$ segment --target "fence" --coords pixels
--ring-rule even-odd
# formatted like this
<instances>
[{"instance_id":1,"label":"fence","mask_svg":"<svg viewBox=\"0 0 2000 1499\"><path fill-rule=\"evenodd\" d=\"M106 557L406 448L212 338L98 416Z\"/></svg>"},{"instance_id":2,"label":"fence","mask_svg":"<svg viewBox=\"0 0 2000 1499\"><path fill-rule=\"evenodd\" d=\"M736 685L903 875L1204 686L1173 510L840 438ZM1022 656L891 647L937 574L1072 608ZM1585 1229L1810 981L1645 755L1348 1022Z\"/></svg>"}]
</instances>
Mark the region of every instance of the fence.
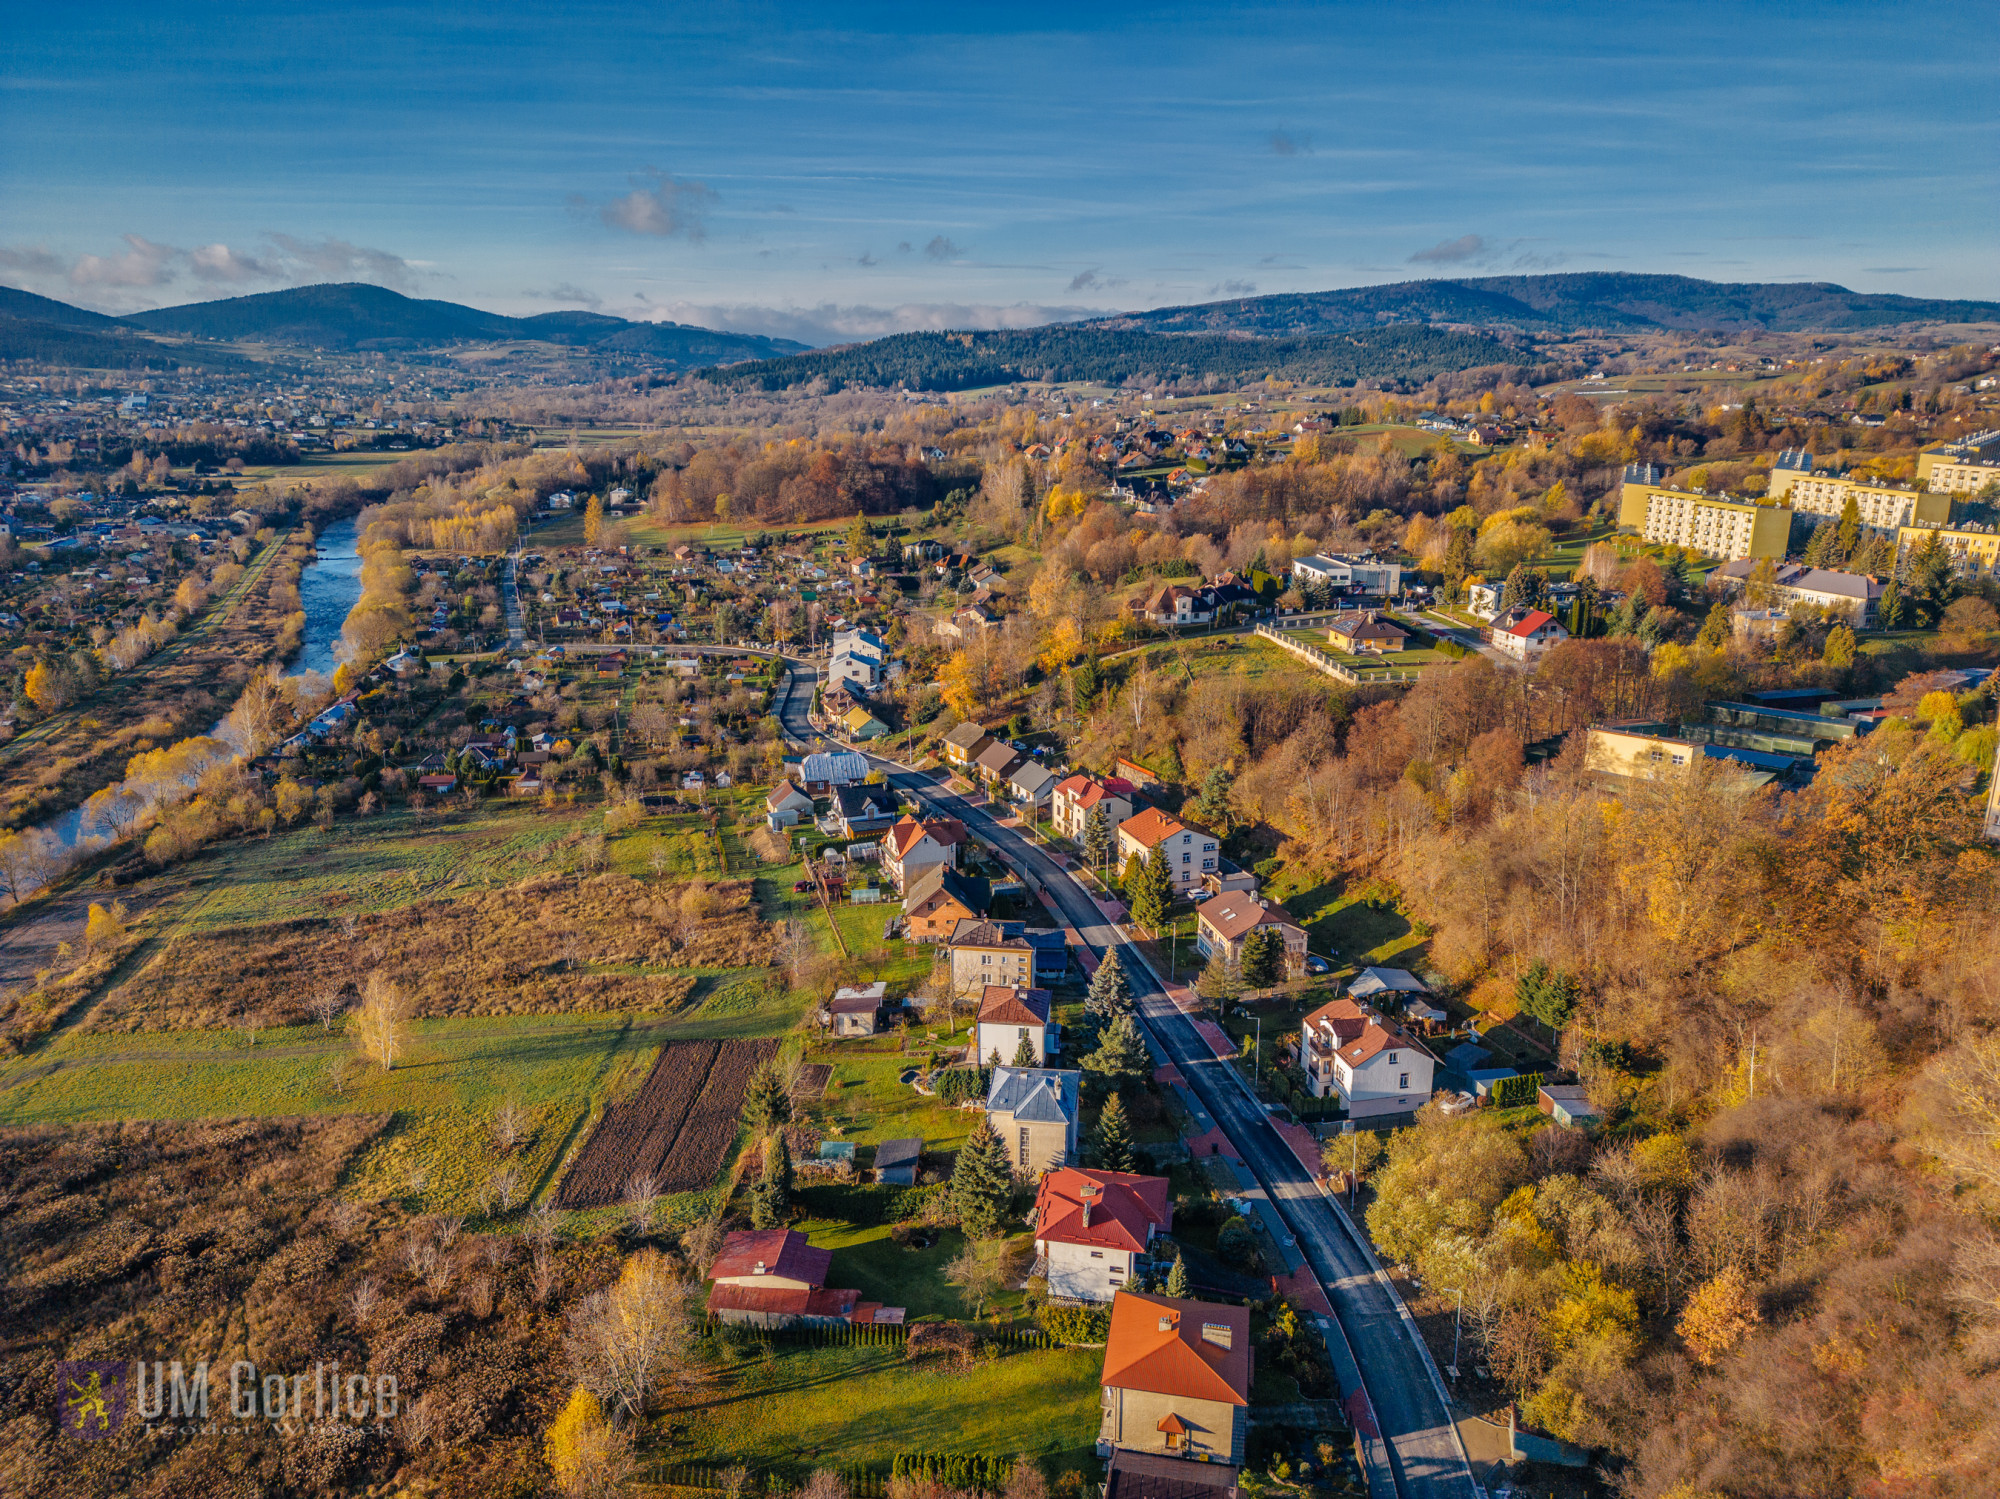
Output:
<instances>
[{"instance_id":1,"label":"fence","mask_svg":"<svg viewBox=\"0 0 2000 1499\"><path fill-rule=\"evenodd\" d=\"M1331 655L1261 622L1255 629L1255 634L1274 643L1330 676L1351 685L1378 684L1408 685L1418 680L1419 672L1386 667L1364 674L1356 671Z\"/></svg>"}]
</instances>

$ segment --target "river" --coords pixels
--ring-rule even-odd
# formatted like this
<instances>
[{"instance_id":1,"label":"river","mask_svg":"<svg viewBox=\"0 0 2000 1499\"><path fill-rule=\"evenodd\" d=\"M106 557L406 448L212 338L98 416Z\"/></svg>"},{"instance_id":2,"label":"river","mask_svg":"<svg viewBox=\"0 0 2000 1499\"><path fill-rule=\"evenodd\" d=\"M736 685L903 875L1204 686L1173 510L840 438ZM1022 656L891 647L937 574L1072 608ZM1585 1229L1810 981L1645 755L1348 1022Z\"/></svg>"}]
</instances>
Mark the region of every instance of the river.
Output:
<instances>
[{"instance_id":1,"label":"river","mask_svg":"<svg viewBox=\"0 0 2000 1499\"><path fill-rule=\"evenodd\" d=\"M298 586L306 621L301 647L289 669L294 675L313 670L331 676L339 663L338 650L346 617L360 596L361 574L357 521L352 518L333 523L319 537L319 555L303 569ZM83 807L73 808L35 829L58 862L67 865L76 855L111 841L108 833L94 821L86 828ZM219 720L209 733L223 738L224 720Z\"/></svg>"},{"instance_id":2,"label":"river","mask_svg":"<svg viewBox=\"0 0 2000 1499\"><path fill-rule=\"evenodd\" d=\"M358 524L350 517L329 525L318 537L319 557L302 571L298 587L306 619L302 646L290 669L293 675L314 671L332 675L339 663L338 649L344 623L360 595L362 559L358 550Z\"/></svg>"}]
</instances>

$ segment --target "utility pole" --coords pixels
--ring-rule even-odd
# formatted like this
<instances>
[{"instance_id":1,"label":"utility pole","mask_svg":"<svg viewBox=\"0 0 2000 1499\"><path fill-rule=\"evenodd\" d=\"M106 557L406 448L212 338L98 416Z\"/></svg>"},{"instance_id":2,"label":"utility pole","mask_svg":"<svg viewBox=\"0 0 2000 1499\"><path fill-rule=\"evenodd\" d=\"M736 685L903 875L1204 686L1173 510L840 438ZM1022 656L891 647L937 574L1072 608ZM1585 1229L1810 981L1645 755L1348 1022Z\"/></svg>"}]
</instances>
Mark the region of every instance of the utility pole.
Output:
<instances>
[{"instance_id":1,"label":"utility pole","mask_svg":"<svg viewBox=\"0 0 2000 1499\"><path fill-rule=\"evenodd\" d=\"M1459 1288L1455 1293L1457 1297L1454 1328L1454 1349L1449 1371L1455 1384L1459 1376L1460 1334L1462 1323L1463 1288Z\"/></svg>"}]
</instances>

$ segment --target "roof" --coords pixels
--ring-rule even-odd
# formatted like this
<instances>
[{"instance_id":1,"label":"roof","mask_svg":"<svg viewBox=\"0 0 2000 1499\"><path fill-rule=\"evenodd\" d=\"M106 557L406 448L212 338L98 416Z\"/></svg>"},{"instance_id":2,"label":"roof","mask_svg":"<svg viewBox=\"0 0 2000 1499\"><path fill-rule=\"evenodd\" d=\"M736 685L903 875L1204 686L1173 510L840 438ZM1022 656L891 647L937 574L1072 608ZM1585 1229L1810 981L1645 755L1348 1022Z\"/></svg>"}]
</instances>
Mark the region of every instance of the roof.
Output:
<instances>
[{"instance_id":1,"label":"roof","mask_svg":"<svg viewBox=\"0 0 2000 1499\"><path fill-rule=\"evenodd\" d=\"M1224 893L1202 904L1197 910L1198 919L1213 928L1223 940L1233 942L1263 923L1298 925L1281 906L1267 906L1250 892L1235 891Z\"/></svg>"},{"instance_id":2,"label":"roof","mask_svg":"<svg viewBox=\"0 0 2000 1499\"><path fill-rule=\"evenodd\" d=\"M916 1164L920 1159L923 1143L921 1137L906 1137L881 1142L876 1148L875 1166L878 1170L887 1167L891 1168Z\"/></svg>"},{"instance_id":3,"label":"roof","mask_svg":"<svg viewBox=\"0 0 2000 1499\"><path fill-rule=\"evenodd\" d=\"M720 1281L760 1275L800 1282L811 1287L823 1287L834 1251L810 1246L805 1234L790 1230L733 1231L726 1236L723 1250L711 1266L710 1278Z\"/></svg>"},{"instance_id":4,"label":"roof","mask_svg":"<svg viewBox=\"0 0 2000 1499\"><path fill-rule=\"evenodd\" d=\"M1368 611L1351 611L1337 616L1329 624L1329 630L1352 638L1405 638L1407 633L1391 623L1372 617Z\"/></svg>"},{"instance_id":5,"label":"roof","mask_svg":"<svg viewBox=\"0 0 2000 1499\"><path fill-rule=\"evenodd\" d=\"M1038 795L1055 781L1054 774L1039 762L1029 759L1014 769L1008 779L1019 789L1031 795Z\"/></svg>"},{"instance_id":6,"label":"roof","mask_svg":"<svg viewBox=\"0 0 2000 1499\"><path fill-rule=\"evenodd\" d=\"M1541 610L1530 610L1521 619L1505 628L1504 633L1525 639L1533 635L1544 627L1555 623L1553 616Z\"/></svg>"},{"instance_id":7,"label":"roof","mask_svg":"<svg viewBox=\"0 0 2000 1499\"><path fill-rule=\"evenodd\" d=\"M1034 1222L1036 1241L1051 1241L1138 1251L1145 1248L1153 1229L1164 1231L1171 1227L1172 1208L1168 1199L1169 1181L1163 1177L1065 1167L1044 1175L1037 1193ZM1084 1223L1084 1193L1094 1190L1088 1224Z\"/></svg>"},{"instance_id":8,"label":"roof","mask_svg":"<svg viewBox=\"0 0 2000 1499\"><path fill-rule=\"evenodd\" d=\"M960 920L949 938L949 945L954 948L1028 949L1031 945L1025 937L1021 923L1012 921L998 922L989 920L968 918Z\"/></svg>"},{"instance_id":9,"label":"roof","mask_svg":"<svg viewBox=\"0 0 2000 1499\"><path fill-rule=\"evenodd\" d=\"M1428 986L1415 975L1405 970L1381 967L1366 967L1361 971L1348 987L1349 994L1364 997L1386 991L1421 993L1428 993Z\"/></svg>"},{"instance_id":10,"label":"roof","mask_svg":"<svg viewBox=\"0 0 2000 1499\"><path fill-rule=\"evenodd\" d=\"M841 786L835 793L837 809L842 816L850 817L874 814L889 815L895 813L900 801L898 794L886 785L864 785Z\"/></svg>"},{"instance_id":11,"label":"roof","mask_svg":"<svg viewBox=\"0 0 2000 1499\"><path fill-rule=\"evenodd\" d=\"M975 763L985 770L997 775L1007 775L1023 759L1022 755L1009 744L999 740L995 740L976 756Z\"/></svg>"},{"instance_id":12,"label":"roof","mask_svg":"<svg viewBox=\"0 0 2000 1499\"><path fill-rule=\"evenodd\" d=\"M965 841L967 832L957 819L941 818L920 821L907 813L887 831L886 840L895 858L902 859L926 836L944 847L954 846Z\"/></svg>"},{"instance_id":13,"label":"roof","mask_svg":"<svg viewBox=\"0 0 2000 1499\"><path fill-rule=\"evenodd\" d=\"M801 762L800 775L804 780L812 782L862 781L870 771L866 758L855 752L811 753Z\"/></svg>"},{"instance_id":14,"label":"roof","mask_svg":"<svg viewBox=\"0 0 2000 1499\"><path fill-rule=\"evenodd\" d=\"M860 1291L852 1289L765 1287L718 1283L712 1288L707 1301L707 1309L712 1314L723 1311L822 1317L849 1317L860 1303Z\"/></svg>"},{"instance_id":15,"label":"roof","mask_svg":"<svg viewBox=\"0 0 2000 1499\"><path fill-rule=\"evenodd\" d=\"M945 742L960 748L970 750L982 740L988 737L985 729L975 722L968 721L957 726L944 736Z\"/></svg>"},{"instance_id":16,"label":"roof","mask_svg":"<svg viewBox=\"0 0 2000 1499\"><path fill-rule=\"evenodd\" d=\"M872 1013L886 1001L886 981L877 981L866 986L837 988L827 1006L830 1013L838 1014L853 1013Z\"/></svg>"},{"instance_id":17,"label":"roof","mask_svg":"<svg viewBox=\"0 0 2000 1499\"><path fill-rule=\"evenodd\" d=\"M1246 1307L1122 1291L1114 1297L1101 1381L1104 1386L1247 1406L1251 1377L1250 1312Z\"/></svg>"},{"instance_id":18,"label":"roof","mask_svg":"<svg viewBox=\"0 0 2000 1499\"><path fill-rule=\"evenodd\" d=\"M1052 994L1046 990L988 984L984 989L977 1019L979 1024L1030 1026L1045 1026L1048 1022Z\"/></svg>"},{"instance_id":19,"label":"roof","mask_svg":"<svg viewBox=\"0 0 2000 1499\"><path fill-rule=\"evenodd\" d=\"M1001 1066L993 1069L987 1104L988 1111L1006 1112L1023 1121L1073 1124L1077 1119L1081 1073L1074 1070Z\"/></svg>"},{"instance_id":20,"label":"roof","mask_svg":"<svg viewBox=\"0 0 2000 1499\"><path fill-rule=\"evenodd\" d=\"M940 893L957 901L974 915L984 913L990 902L990 889L985 881L964 874L951 866L942 863L925 868L908 886L903 905L907 914Z\"/></svg>"},{"instance_id":21,"label":"roof","mask_svg":"<svg viewBox=\"0 0 2000 1499\"><path fill-rule=\"evenodd\" d=\"M1351 999L1339 999L1312 1011L1302 1020L1302 1032L1318 1032L1323 1026L1333 1032L1340 1057L1351 1066L1364 1064L1378 1053L1390 1049L1407 1049L1429 1056L1423 1046L1393 1022L1386 1021L1364 1006Z\"/></svg>"},{"instance_id":22,"label":"roof","mask_svg":"<svg viewBox=\"0 0 2000 1499\"><path fill-rule=\"evenodd\" d=\"M1172 835L1184 830L1184 825L1156 807L1148 806L1119 824L1118 831L1121 836L1128 836L1145 848L1152 849Z\"/></svg>"},{"instance_id":23,"label":"roof","mask_svg":"<svg viewBox=\"0 0 2000 1499\"><path fill-rule=\"evenodd\" d=\"M1225 1463L1190 1461L1183 1457L1139 1452L1123 1447L1113 1449L1105 1484L1104 1499L1236 1499L1239 1468Z\"/></svg>"}]
</instances>

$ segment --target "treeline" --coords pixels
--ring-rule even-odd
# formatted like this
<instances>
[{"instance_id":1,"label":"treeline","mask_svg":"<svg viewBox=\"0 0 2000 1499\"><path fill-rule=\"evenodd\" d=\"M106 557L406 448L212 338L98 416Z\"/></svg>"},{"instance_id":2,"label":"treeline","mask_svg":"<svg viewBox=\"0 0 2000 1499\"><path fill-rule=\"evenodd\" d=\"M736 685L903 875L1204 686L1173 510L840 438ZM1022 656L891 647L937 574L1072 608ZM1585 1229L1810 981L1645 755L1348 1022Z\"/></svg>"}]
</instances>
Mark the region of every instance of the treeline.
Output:
<instances>
[{"instance_id":1,"label":"treeline","mask_svg":"<svg viewBox=\"0 0 2000 1499\"><path fill-rule=\"evenodd\" d=\"M852 384L949 391L1028 380L1119 382L1217 377L1240 382L1271 376L1319 384L1384 378L1423 381L1445 371L1505 362L1513 351L1489 337L1414 325L1320 337L1246 339L1204 334L1173 336L1099 327L1061 325L1025 331L905 333L859 345L699 371L706 380L776 390L823 380L836 389Z\"/></svg>"}]
</instances>

